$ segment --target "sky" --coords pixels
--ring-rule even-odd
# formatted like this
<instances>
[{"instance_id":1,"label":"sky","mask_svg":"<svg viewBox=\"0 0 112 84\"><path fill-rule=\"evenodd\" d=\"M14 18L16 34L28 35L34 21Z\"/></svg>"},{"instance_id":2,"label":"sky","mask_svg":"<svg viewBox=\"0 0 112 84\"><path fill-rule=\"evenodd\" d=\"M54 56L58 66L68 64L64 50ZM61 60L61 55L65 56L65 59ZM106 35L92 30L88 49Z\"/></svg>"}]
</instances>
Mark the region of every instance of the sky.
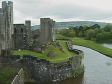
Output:
<instances>
[{"instance_id":1,"label":"sky","mask_svg":"<svg viewBox=\"0 0 112 84\"><path fill-rule=\"evenodd\" d=\"M10 0L8 1L13 1L14 5L14 23L24 23L25 20L30 20L32 21L32 25L38 25L40 21L39 19L41 18L48 17L53 19L58 22L69 21L92 21L103 22L112 23L112 0ZM0 0L0 8L1 6L1 2L4 0Z\"/></svg>"}]
</instances>

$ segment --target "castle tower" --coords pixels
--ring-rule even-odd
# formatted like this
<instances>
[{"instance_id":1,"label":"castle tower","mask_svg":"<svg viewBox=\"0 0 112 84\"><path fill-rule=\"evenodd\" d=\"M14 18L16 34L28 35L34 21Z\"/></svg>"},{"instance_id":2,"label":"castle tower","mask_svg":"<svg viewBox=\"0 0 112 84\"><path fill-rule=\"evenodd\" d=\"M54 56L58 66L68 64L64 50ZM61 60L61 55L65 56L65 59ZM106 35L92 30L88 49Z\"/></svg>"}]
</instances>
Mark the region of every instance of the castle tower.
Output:
<instances>
[{"instance_id":1,"label":"castle tower","mask_svg":"<svg viewBox=\"0 0 112 84\"><path fill-rule=\"evenodd\" d=\"M31 46L32 44L32 36L31 25L31 21L30 20L26 20L25 22L25 26L27 31L27 38L28 46Z\"/></svg>"},{"instance_id":2,"label":"castle tower","mask_svg":"<svg viewBox=\"0 0 112 84\"><path fill-rule=\"evenodd\" d=\"M3 1L2 4L2 8L0 8L0 32L1 42L0 42L2 50L10 50L13 46L13 40L12 35L14 34L13 21L13 2L9 1Z\"/></svg>"},{"instance_id":3,"label":"castle tower","mask_svg":"<svg viewBox=\"0 0 112 84\"><path fill-rule=\"evenodd\" d=\"M55 40L54 36L55 32L54 34L55 30L54 29L55 21L51 20L53 19L47 18L41 18L40 21L40 34L39 43L43 44L44 45L48 44L50 42Z\"/></svg>"},{"instance_id":4,"label":"castle tower","mask_svg":"<svg viewBox=\"0 0 112 84\"><path fill-rule=\"evenodd\" d=\"M13 2L12 1L8 1L7 3L7 1L3 1L2 4L3 15L5 18L5 24L7 28L10 32L9 31L10 35L10 39L11 38L11 34L14 34L13 21Z\"/></svg>"},{"instance_id":5,"label":"castle tower","mask_svg":"<svg viewBox=\"0 0 112 84\"><path fill-rule=\"evenodd\" d=\"M52 26L51 31L51 36L50 34L51 38L51 41L55 41L55 21L52 20L51 22Z\"/></svg>"}]
</instances>

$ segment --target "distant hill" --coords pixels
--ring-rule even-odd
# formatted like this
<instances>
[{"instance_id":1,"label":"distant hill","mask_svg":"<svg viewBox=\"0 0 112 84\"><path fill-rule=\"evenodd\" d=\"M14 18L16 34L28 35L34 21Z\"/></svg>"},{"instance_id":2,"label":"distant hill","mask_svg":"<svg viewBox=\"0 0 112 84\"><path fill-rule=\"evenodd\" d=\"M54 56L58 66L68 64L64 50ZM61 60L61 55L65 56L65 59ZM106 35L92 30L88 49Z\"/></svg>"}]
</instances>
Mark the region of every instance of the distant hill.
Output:
<instances>
[{"instance_id":1,"label":"distant hill","mask_svg":"<svg viewBox=\"0 0 112 84\"><path fill-rule=\"evenodd\" d=\"M32 30L35 30L40 28L40 25L34 25L33 27L32 25Z\"/></svg>"},{"instance_id":2,"label":"distant hill","mask_svg":"<svg viewBox=\"0 0 112 84\"><path fill-rule=\"evenodd\" d=\"M88 21L71 21L69 22L56 22L56 28L67 28L71 26L75 27L78 26L82 26L86 25L87 26L91 26L95 24L99 24L101 27L102 28L109 23L100 22L96 22ZM34 25L33 27L32 25L32 30L39 29L40 27L40 25Z\"/></svg>"}]
</instances>

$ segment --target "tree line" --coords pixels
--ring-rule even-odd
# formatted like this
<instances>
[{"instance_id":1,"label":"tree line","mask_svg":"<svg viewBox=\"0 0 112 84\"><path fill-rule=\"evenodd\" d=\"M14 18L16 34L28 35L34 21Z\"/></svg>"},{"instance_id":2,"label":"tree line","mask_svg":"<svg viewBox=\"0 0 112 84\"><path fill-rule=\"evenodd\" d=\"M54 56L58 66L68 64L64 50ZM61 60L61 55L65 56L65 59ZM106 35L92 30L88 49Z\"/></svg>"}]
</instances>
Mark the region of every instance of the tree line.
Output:
<instances>
[{"instance_id":1,"label":"tree line","mask_svg":"<svg viewBox=\"0 0 112 84\"><path fill-rule=\"evenodd\" d=\"M83 38L89 40L93 40L100 43L112 43L112 24L108 24L104 27L102 29L101 26L97 24L95 24L91 26L84 26L70 27L68 29L64 29L60 31L60 35L61 34L68 37L78 37Z\"/></svg>"}]
</instances>

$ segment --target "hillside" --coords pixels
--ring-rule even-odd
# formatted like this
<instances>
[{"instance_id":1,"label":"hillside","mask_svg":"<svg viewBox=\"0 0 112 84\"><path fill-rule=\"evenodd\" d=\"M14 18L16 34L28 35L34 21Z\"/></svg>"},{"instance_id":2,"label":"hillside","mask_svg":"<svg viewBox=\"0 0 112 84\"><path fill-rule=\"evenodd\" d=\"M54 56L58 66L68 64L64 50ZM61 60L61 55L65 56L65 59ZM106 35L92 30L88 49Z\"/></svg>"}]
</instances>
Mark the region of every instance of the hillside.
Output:
<instances>
[{"instance_id":1,"label":"hillside","mask_svg":"<svg viewBox=\"0 0 112 84\"><path fill-rule=\"evenodd\" d=\"M56 22L56 28L67 28L71 26L75 26L73 27L78 26L82 26L86 25L87 26L91 26L95 24L99 24L102 28L103 27L108 23L101 22L97 22L87 21L72 21L68 22ZM32 25L32 30L39 29L40 27L40 25L34 25L33 27Z\"/></svg>"}]
</instances>

